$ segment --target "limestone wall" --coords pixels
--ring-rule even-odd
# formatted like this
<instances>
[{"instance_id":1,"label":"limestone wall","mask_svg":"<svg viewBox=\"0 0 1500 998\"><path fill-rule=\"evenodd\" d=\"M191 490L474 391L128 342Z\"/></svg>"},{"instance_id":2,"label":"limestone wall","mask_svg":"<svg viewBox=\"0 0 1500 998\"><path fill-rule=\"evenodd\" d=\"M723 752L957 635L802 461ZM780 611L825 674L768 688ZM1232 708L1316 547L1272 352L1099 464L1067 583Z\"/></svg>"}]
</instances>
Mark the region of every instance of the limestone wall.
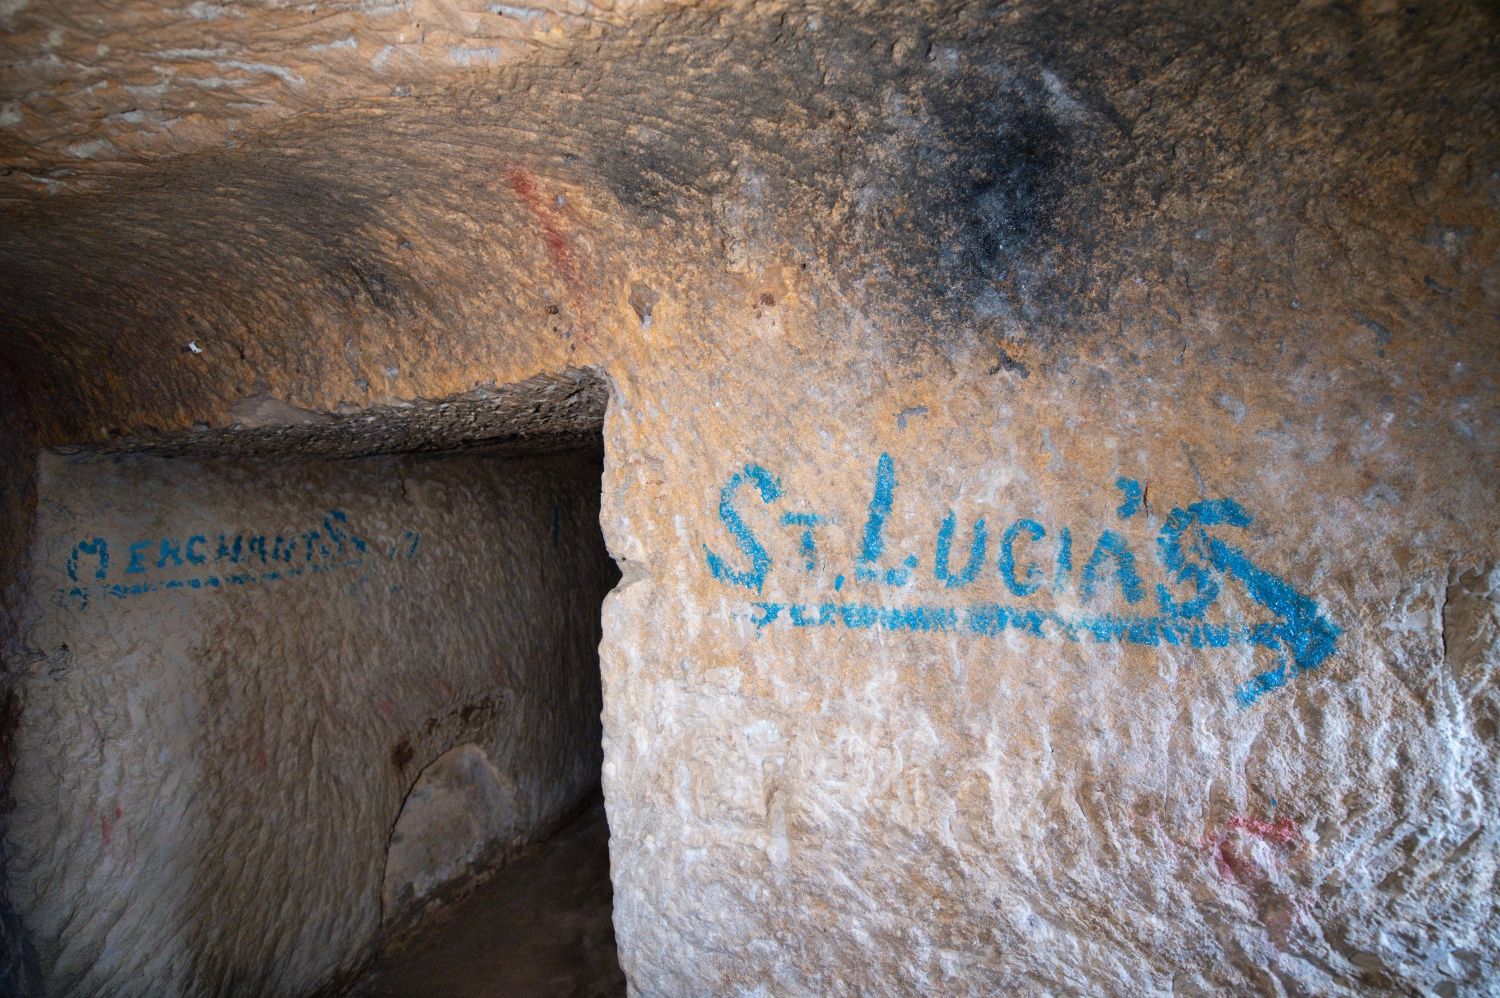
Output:
<instances>
[{"instance_id":1,"label":"limestone wall","mask_svg":"<svg viewBox=\"0 0 1500 998\"><path fill-rule=\"evenodd\" d=\"M1133 381L1077 369L1042 381L948 382L941 397L907 381L862 404L857 428L808 404L723 451L679 453L667 468L612 467L605 514L612 542L650 553L653 568L610 601L606 618L606 784L623 959L638 994L1401 993L1422 988L1481 995L1494 981L1497 757L1494 743L1500 614L1491 472L1461 472L1434 453L1464 438L1456 423L1398 408L1415 433L1366 429L1361 405L1319 431L1274 375L1238 387L1256 429L1242 434L1225 408L1194 407L1204 427L1162 426L1126 397ZM669 499L647 483L656 477L693 484L671 494L679 522L648 517ZM748 391L723 417L746 428L758 425ZM1169 375L1163 397L1185 405L1189 386ZM808 399L830 399L811 379L798 385Z\"/></svg>"},{"instance_id":2,"label":"limestone wall","mask_svg":"<svg viewBox=\"0 0 1500 998\"><path fill-rule=\"evenodd\" d=\"M18 72L16 166L0 234L0 295L14 367L33 385L44 445L206 439L226 451L409 405L461 437L469 392L505 392L503 427L525 425L533 378L589 368L610 382L601 523L625 578L604 607L604 771L621 960L639 996L1146 993L1487 994L1500 974L1495 565L1500 564L1500 155L1500 72L1495 11L1481 4L810 0L660 5L557 35L496 69L455 74L405 97L317 101L227 145L223 103L178 158L133 157L100 97L58 110L102 158L70 166L57 132L32 124L51 89ZM128 938L132 893L92 892L93 921L36 923L43 938ZM305 746L307 786L329 792L340 744ZM113 784L80 788L81 828L113 812ZM275 43L218 25L208 32L274 66ZM211 870L236 860L235 842L191 838ZM213 938L161 959L231 961ZM222 624L204 647L238 647L258 634ZM36 40L52 29L37 5L19 24Z\"/></svg>"},{"instance_id":3,"label":"limestone wall","mask_svg":"<svg viewBox=\"0 0 1500 998\"><path fill-rule=\"evenodd\" d=\"M11 891L37 947L50 993L306 992L364 957L379 936L389 839L418 773L456 745L483 759L484 790L505 812L473 838L473 853L424 872L422 856L398 858L409 886L386 897L386 923L408 919L425 894L551 827L596 784L599 753L598 607L612 577L599 539L597 454L504 460L482 456L220 463L146 457L43 459L33 565L35 617L26 638L45 658L25 677L10 825ZM427 831L419 819L404 826L407 839Z\"/></svg>"}]
</instances>

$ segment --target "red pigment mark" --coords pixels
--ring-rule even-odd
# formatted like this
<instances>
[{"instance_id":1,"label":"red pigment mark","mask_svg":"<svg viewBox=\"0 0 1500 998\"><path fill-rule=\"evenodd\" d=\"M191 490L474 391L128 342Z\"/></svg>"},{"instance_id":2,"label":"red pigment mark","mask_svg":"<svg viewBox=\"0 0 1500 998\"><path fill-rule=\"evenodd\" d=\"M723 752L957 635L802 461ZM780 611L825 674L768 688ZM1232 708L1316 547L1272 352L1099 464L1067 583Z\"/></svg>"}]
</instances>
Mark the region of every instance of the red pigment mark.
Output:
<instances>
[{"instance_id":1,"label":"red pigment mark","mask_svg":"<svg viewBox=\"0 0 1500 998\"><path fill-rule=\"evenodd\" d=\"M250 763L263 775L268 769L268 757L263 734L255 730L246 729L241 732L237 742L237 756L241 763Z\"/></svg>"},{"instance_id":2,"label":"red pigment mark","mask_svg":"<svg viewBox=\"0 0 1500 998\"><path fill-rule=\"evenodd\" d=\"M445 696L451 696L453 691L451 686L444 681L439 679L434 682L434 686Z\"/></svg>"},{"instance_id":3,"label":"red pigment mark","mask_svg":"<svg viewBox=\"0 0 1500 998\"><path fill-rule=\"evenodd\" d=\"M396 710L396 705L389 699L383 698L377 702L382 713L388 718L393 717Z\"/></svg>"},{"instance_id":4,"label":"red pigment mark","mask_svg":"<svg viewBox=\"0 0 1500 998\"><path fill-rule=\"evenodd\" d=\"M1238 857L1227 839L1221 839L1216 844L1214 855L1215 867L1221 878L1238 884L1245 881L1254 881L1259 879L1258 872L1253 863L1245 862Z\"/></svg>"},{"instance_id":5,"label":"red pigment mark","mask_svg":"<svg viewBox=\"0 0 1500 998\"><path fill-rule=\"evenodd\" d=\"M1200 847L1211 851L1217 871L1221 878L1235 883L1254 882L1265 879L1265 873L1253 860L1239 856L1228 833L1235 830L1246 832L1275 846L1288 847L1300 840L1300 832L1293 820L1284 818L1273 822L1243 814L1230 817L1217 835L1206 837L1200 841Z\"/></svg>"},{"instance_id":6,"label":"red pigment mark","mask_svg":"<svg viewBox=\"0 0 1500 998\"><path fill-rule=\"evenodd\" d=\"M1282 845L1288 845L1300 839L1300 831L1291 819L1284 818L1274 822L1270 822L1247 815L1235 815L1228 820L1226 827L1232 829L1242 829L1267 841Z\"/></svg>"},{"instance_id":7,"label":"red pigment mark","mask_svg":"<svg viewBox=\"0 0 1500 998\"><path fill-rule=\"evenodd\" d=\"M109 851L112 841L112 832L114 824L118 822L123 813L121 808L117 803L113 809L113 814L105 813L100 814L101 843L104 849Z\"/></svg>"},{"instance_id":8,"label":"red pigment mark","mask_svg":"<svg viewBox=\"0 0 1500 998\"><path fill-rule=\"evenodd\" d=\"M579 284L580 276L577 259L566 237L558 227L551 211L537 189L531 176L521 167L513 167L507 174L507 179L513 191L537 220L540 226L555 268L569 286L575 288Z\"/></svg>"}]
</instances>

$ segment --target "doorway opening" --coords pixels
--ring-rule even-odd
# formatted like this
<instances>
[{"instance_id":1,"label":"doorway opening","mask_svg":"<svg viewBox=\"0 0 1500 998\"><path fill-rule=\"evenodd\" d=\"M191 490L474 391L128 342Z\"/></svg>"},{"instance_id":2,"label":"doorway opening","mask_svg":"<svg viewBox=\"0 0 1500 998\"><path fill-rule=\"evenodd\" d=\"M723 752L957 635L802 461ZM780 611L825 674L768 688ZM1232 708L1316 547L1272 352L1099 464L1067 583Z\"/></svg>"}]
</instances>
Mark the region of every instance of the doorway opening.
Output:
<instances>
[{"instance_id":1,"label":"doorway opening","mask_svg":"<svg viewBox=\"0 0 1500 998\"><path fill-rule=\"evenodd\" d=\"M463 467L457 472L472 482L491 474L502 478L513 502L497 517L501 529L519 532L504 548L511 565L490 564L484 593L471 597L464 614L493 620L501 642L493 678L506 692L486 695L470 676L471 696L451 724L425 722L435 739L402 741L393 748L392 763L431 758L416 774L391 833L381 891L384 951L352 992L365 996L530 994L608 996L625 994L612 931L607 824L600 792L602 695L597 654L602 600L621 578L605 549L597 521L603 449L580 447L541 455L436 457L433 461L490 462L493 468Z\"/></svg>"},{"instance_id":2,"label":"doorway opening","mask_svg":"<svg viewBox=\"0 0 1500 998\"><path fill-rule=\"evenodd\" d=\"M246 401L239 426L43 454L38 473L37 643L52 670L29 699L18 748L37 762L14 782L11 834L26 871L88 885L80 892L25 890L28 925L70 927L64 945L45 945L45 975L70 990L111 992L119 982L150 980L156 989L302 994L376 987L385 956L407 962L447 937L450 970L461 953L474 973L436 990L454 995L491 993L508 975L540 980L558 965L588 969L543 993L623 994L609 919L608 838L601 793L601 601L620 579L599 527L606 384L589 371L569 371L502 388L336 414L302 414L266 399ZM511 876L510 894L475 913L475 904ZM67 746L100 745L80 762ZM91 835L99 855L69 847Z\"/></svg>"}]
</instances>

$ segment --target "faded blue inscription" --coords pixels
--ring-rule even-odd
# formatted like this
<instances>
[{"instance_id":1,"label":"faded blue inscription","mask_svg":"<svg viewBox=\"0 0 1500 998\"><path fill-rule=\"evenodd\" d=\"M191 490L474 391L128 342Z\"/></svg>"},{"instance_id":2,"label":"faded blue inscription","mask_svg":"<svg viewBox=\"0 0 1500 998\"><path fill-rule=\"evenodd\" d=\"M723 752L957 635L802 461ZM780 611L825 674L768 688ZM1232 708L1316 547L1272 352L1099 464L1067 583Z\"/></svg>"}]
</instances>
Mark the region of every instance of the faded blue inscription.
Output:
<instances>
[{"instance_id":1,"label":"faded blue inscription","mask_svg":"<svg viewBox=\"0 0 1500 998\"><path fill-rule=\"evenodd\" d=\"M1040 587L1041 569L1034 563L1028 563L1024 572L1025 580L1017 579L1015 563L1015 544L1019 535L1024 532L1030 540L1037 541L1047 536L1044 528L1032 519L1021 519L1012 524L1002 536L999 564L1002 579L1013 594L1022 597L1028 596Z\"/></svg>"},{"instance_id":2,"label":"faded blue inscription","mask_svg":"<svg viewBox=\"0 0 1500 998\"><path fill-rule=\"evenodd\" d=\"M1099 538L1094 551L1081 573L1080 594L1086 603L1094 598L1099 581L1099 573L1107 561L1112 562L1120 590L1127 602L1133 604L1141 601L1144 597L1140 580L1136 572L1134 555L1124 538L1112 530L1104 530Z\"/></svg>"},{"instance_id":3,"label":"faded blue inscription","mask_svg":"<svg viewBox=\"0 0 1500 998\"><path fill-rule=\"evenodd\" d=\"M879 570L878 565L884 550L884 533L885 523L890 514L897 482L893 463L888 454L882 454L877 464L873 493L864 530L862 550L855 572L856 579L862 581L875 581L881 579L889 585L903 586L911 579L911 571L919 564L915 555L908 555L898 567Z\"/></svg>"},{"instance_id":4,"label":"faded blue inscription","mask_svg":"<svg viewBox=\"0 0 1500 998\"><path fill-rule=\"evenodd\" d=\"M72 586L59 591L60 602L84 608L94 599L123 599L170 590L207 590L273 583L302 576L358 567L372 554L373 545L351 527L346 512L330 509L314 529L286 534L219 533L144 539L114 545L126 555L112 564L109 540L97 536L76 542L66 560L65 571ZM383 548L386 558L397 561L415 559L420 541L419 531L405 530ZM184 578L178 570L202 570Z\"/></svg>"},{"instance_id":5,"label":"faded blue inscription","mask_svg":"<svg viewBox=\"0 0 1500 998\"><path fill-rule=\"evenodd\" d=\"M1296 676L1316 668L1334 654L1341 631L1310 596L1253 562L1248 553L1217 533L1252 526L1253 517L1229 497L1202 501L1169 510L1149 549L1162 580L1147 588L1143 566L1124 529L1100 528L1075 578L1074 529L1062 525L1051 531L1037 518L1018 517L1001 532L992 557L986 518L976 518L966 533L951 508L937 524L932 547L932 581L945 591L999 584L1015 602L928 603L904 599L893 605L875 594L909 588L920 559L910 553L891 562L887 538L899 483L893 458L881 453L876 464L871 495L851 573L833 575L834 599L809 601L757 600L748 605L756 631L775 625L797 629L830 627L910 634L941 633L980 638L1012 632L1034 640L1187 647L1203 649L1251 646L1271 650L1277 665L1234 687L1235 700L1247 707ZM750 530L735 503L744 483L753 483L767 506L784 498L781 481L761 465L749 464L731 475L720 495L719 517L750 568L734 568L705 545L706 562L714 578L762 594L775 563L770 551ZM800 530L801 569L816 574L827 560L813 529L837 522L830 515L787 511L779 523ZM1208 615L1230 582L1268 613L1269 620L1210 620ZM1123 474L1113 483L1123 499L1113 512L1117 521L1145 522L1150 516L1145 485ZM1068 611L1045 605L1052 597L1073 593L1080 610ZM1135 608L1155 596L1155 612ZM866 596L845 590L851 579Z\"/></svg>"},{"instance_id":6,"label":"faded blue inscription","mask_svg":"<svg viewBox=\"0 0 1500 998\"><path fill-rule=\"evenodd\" d=\"M987 541L986 523L983 518L976 520L972 530L972 539L967 563L962 572L957 575L952 574L949 567L950 551L957 523L956 515L950 511L940 527L937 540L934 564L934 576L948 588L956 588L968 585L977 578L985 560Z\"/></svg>"},{"instance_id":7,"label":"faded blue inscription","mask_svg":"<svg viewBox=\"0 0 1500 998\"><path fill-rule=\"evenodd\" d=\"M719 516L742 553L749 558L751 564L749 570L737 570L705 545L704 552L711 572L716 579L760 592L772 560L766 549L745 524L735 507L734 502L741 487L747 480L754 483L764 503L769 504L778 500L782 495L780 483L763 468L754 464L747 464L741 472L734 473L721 491L719 506Z\"/></svg>"},{"instance_id":8,"label":"faded blue inscription","mask_svg":"<svg viewBox=\"0 0 1500 998\"><path fill-rule=\"evenodd\" d=\"M824 522L824 518L815 514L788 512L783 514L782 521L783 525L801 527L800 549L804 557L805 568L809 571L815 570L817 550L814 528Z\"/></svg>"},{"instance_id":9,"label":"faded blue inscription","mask_svg":"<svg viewBox=\"0 0 1500 998\"><path fill-rule=\"evenodd\" d=\"M1129 519L1144 508L1145 489L1137 480L1124 476L1119 476L1114 484L1122 493L1124 498L1116 511L1119 519Z\"/></svg>"}]
</instances>

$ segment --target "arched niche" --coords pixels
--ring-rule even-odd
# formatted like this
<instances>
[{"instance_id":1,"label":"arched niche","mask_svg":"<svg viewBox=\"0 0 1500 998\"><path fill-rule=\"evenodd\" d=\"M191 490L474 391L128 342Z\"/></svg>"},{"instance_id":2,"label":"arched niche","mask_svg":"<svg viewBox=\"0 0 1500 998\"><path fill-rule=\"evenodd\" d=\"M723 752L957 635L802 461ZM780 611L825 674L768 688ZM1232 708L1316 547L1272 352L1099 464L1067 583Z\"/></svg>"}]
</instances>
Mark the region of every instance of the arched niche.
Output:
<instances>
[{"instance_id":1,"label":"arched niche","mask_svg":"<svg viewBox=\"0 0 1500 998\"><path fill-rule=\"evenodd\" d=\"M397 933L415 924L429 908L465 891L517 837L521 829L514 786L496 770L485 751L471 742L449 749L422 770L405 799L390 837L381 892L383 930Z\"/></svg>"}]
</instances>

